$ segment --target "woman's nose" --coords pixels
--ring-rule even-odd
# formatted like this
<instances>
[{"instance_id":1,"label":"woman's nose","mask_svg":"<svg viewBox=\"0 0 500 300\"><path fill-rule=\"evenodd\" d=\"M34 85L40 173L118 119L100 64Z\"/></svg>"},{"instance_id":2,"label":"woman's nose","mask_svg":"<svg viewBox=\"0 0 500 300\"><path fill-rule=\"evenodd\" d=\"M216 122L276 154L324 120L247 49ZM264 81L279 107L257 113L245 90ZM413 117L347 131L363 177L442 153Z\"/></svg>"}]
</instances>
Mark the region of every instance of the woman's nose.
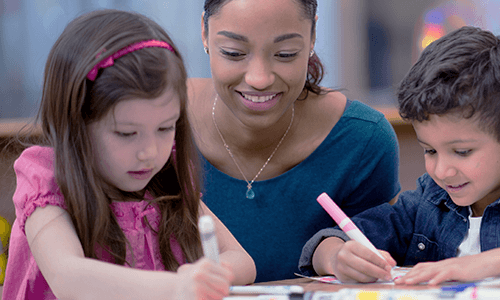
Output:
<instances>
[{"instance_id":1,"label":"woman's nose","mask_svg":"<svg viewBox=\"0 0 500 300\"><path fill-rule=\"evenodd\" d=\"M247 84L258 90L262 90L268 87L273 84L275 79L275 75L272 70L271 64L268 60L259 57L255 57L249 62L247 70L245 76L245 80Z\"/></svg>"}]
</instances>

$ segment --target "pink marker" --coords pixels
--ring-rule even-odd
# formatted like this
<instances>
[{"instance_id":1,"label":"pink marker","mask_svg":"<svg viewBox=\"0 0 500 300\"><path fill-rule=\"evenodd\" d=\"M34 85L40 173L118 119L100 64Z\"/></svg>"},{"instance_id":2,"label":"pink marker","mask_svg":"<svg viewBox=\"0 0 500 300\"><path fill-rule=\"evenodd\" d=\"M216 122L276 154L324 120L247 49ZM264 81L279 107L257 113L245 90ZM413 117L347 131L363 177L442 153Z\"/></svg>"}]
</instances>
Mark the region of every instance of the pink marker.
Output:
<instances>
[{"instance_id":1,"label":"pink marker","mask_svg":"<svg viewBox=\"0 0 500 300\"><path fill-rule=\"evenodd\" d=\"M348 236L353 240L355 240L375 253L380 257L385 260L385 259L382 255L367 238L358 228L352 221L337 205L326 193L322 193L317 199L318 202L325 210L335 221Z\"/></svg>"}]
</instances>

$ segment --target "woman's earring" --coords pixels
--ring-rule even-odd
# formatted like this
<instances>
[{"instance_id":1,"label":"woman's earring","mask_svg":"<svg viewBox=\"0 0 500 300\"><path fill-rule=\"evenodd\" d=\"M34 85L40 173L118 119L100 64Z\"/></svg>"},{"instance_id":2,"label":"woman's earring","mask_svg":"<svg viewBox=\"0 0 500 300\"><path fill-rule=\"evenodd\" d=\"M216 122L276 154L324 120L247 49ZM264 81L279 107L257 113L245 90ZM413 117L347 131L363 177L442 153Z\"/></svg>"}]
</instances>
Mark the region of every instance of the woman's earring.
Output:
<instances>
[{"instance_id":1,"label":"woman's earring","mask_svg":"<svg viewBox=\"0 0 500 300\"><path fill-rule=\"evenodd\" d=\"M209 50L208 47L205 46L204 48L204 52L207 54L209 54Z\"/></svg>"},{"instance_id":2,"label":"woman's earring","mask_svg":"<svg viewBox=\"0 0 500 300\"><path fill-rule=\"evenodd\" d=\"M309 56L310 57L312 57L314 54L315 53L314 50L311 50Z\"/></svg>"}]
</instances>

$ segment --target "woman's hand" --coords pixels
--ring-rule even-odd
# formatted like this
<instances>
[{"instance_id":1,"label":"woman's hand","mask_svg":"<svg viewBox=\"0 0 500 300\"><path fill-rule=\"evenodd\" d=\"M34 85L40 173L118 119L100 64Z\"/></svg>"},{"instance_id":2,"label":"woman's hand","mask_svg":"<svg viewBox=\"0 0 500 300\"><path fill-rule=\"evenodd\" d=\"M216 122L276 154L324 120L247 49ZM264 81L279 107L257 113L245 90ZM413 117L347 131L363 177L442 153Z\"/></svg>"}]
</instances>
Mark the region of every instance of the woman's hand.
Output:
<instances>
[{"instance_id":1,"label":"woman's hand","mask_svg":"<svg viewBox=\"0 0 500 300\"><path fill-rule=\"evenodd\" d=\"M179 283L176 290L176 295L175 299L179 300L183 299L196 300L212 300L221 299L228 296L230 286L234 276L229 265L223 262L218 264L206 258L202 258L193 264L185 264L179 267L177 272L180 277Z\"/></svg>"}]
</instances>

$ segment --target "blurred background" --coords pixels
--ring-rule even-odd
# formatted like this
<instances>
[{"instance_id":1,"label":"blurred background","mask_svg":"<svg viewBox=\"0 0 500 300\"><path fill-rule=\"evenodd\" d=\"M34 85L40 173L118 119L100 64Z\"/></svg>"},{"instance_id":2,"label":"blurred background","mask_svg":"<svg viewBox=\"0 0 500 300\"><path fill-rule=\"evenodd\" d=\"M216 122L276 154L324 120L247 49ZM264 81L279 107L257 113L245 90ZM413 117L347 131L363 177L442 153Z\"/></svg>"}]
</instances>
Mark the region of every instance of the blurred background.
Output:
<instances>
[{"instance_id":1,"label":"blurred background","mask_svg":"<svg viewBox=\"0 0 500 300\"><path fill-rule=\"evenodd\" d=\"M437 38L463 25L471 25L490 30L496 34L500 34L500 0L479 1L465 0L444 1L416 0L319 0L316 51L325 65L326 73L322 86L345 89L344 93L351 99L356 99L373 106L395 106L394 88L413 64L423 48ZM210 77L209 61L203 50L200 35L200 19L203 8L203 0L26 0L0 0L0 118L22 118L34 116L41 97L43 70L46 59L51 47L68 22L78 15L95 9L112 8L137 11L155 20L167 30L183 54L190 77Z\"/></svg>"}]
</instances>

